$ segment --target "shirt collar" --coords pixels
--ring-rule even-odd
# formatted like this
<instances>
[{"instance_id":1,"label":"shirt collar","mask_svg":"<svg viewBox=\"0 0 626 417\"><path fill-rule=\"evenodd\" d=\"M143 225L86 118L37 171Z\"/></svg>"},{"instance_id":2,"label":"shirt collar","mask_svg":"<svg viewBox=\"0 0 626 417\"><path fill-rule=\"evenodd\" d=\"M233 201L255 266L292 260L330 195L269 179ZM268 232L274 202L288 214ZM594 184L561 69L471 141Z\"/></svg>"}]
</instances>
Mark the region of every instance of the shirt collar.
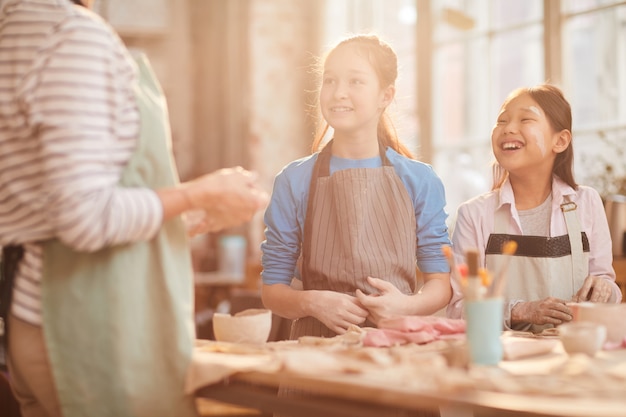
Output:
<instances>
[{"instance_id":1,"label":"shirt collar","mask_svg":"<svg viewBox=\"0 0 626 417\"><path fill-rule=\"evenodd\" d=\"M501 208L503 205L508 204L512 207L514 207L514 200L515 202L513 191L508 177L507 178L498 191L498 196L499 202L497 206L497 209Z\"/></svg>"},{"instance_id":2,"label":"shirt collar","mask_svg":"<svg viewBox=\"0 0 626 417\"><path fill-rule=\"evenodd\" d=\"M553 204L560 206L563 202L565 196L575 195L576 191L569 185L562 180L557 176L553 174L552 185L552 190ZM508 177L498 191L499 201L497 207L498 209L508 203L512 209L513 208L515 199L509 178Z\"/></svg>"},{"instance_id":3,"label":"shirt collar","mask_svg":"<svg viewBox=\"0 0 626 417\"><path fill-rule=\"evenodd\" d=\"M560 205L565 202L563 197L574 195L576 194L576 190L575 190L569 185L555 175L553 175L552 187L553 203L554 204Z\"/></svg>"}]
</instances>

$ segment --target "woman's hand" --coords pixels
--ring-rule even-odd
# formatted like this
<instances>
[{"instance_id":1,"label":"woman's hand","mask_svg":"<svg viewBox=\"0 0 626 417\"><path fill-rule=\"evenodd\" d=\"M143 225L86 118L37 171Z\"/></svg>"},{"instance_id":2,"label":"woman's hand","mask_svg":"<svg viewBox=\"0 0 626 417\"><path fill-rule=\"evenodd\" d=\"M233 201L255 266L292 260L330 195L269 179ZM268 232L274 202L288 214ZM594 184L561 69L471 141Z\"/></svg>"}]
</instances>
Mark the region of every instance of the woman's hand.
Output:
<instances>
[{"instance_id":1,"label":"woman's hand","mask_svg":"<svg viewBox=\"0 0 626 417\"><path fill-rule=\"evenodd\" d=\"M357 289L356 294L358 300L369 312L369 319L373 322L377 324L380 319L392 317L403 313L402 305L410 300L410 297L402 293L396 286L389 282L378 278L368 277L368 283L378 290L378 294L367 295L361 291Z\"/></svg>"},{"instance_id":2,"label":"woman's hand","mask_svg":"<svg viewBox=\"0 0 626 417\"><path fill-rule=\"evenodd\" d=\"M227 228L237 226L250 220L256 212L266 206L269 200L268 194L260 189L256 184L257 175L240 167L221 169L184 183L175 188L156 190L164 206L164 221L183 212L187 213L189 235L218 231Z\"/></svg>"},{"instance_id":3,"label":"woman's hand","mask_svg":"<svg viewBox=\"0 0 626 417\"><path fill-rule=\"evenodd\" d=\"M511 312L511 324L524 323L530 323L538 325L550 324L557 325L573 320L573 311L566 305L566 301L551 297L545 299L529 302L521 302L515 305Z\"/></svg>"},{"instance_id":4,"label":"woman's hand","mask_svg":"<svg viewBox=\"0 0 626 417\"><path fill-rule=\"evenodd\" d=\"M613 287L610 281L601 277L590 275L585 280L582 286L574 296L572 301L579 302L587 301L596 302L610 302L613 292Z\"/></svg>"}]
</instances>

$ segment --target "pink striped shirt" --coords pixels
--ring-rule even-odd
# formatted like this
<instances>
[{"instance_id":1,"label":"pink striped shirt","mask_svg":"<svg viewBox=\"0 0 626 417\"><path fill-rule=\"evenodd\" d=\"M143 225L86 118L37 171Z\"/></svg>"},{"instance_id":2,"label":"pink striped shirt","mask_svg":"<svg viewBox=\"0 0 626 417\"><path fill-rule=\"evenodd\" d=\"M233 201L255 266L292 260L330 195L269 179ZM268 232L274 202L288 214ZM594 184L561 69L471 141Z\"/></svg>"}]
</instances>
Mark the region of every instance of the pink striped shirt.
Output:
<instances>
[{"instance_id":1,"label":"pink striped shirt","mask_svg":"<svg viewBox=\"0 0 626 417\"><path fill-rule=\"evenodd\" d=\"M162 206L153 190L120 188L117 183L135 148L139 130L139 114L133 91L136 68L121 40L99 16L66 0L5 0L0 11L0 245L24 244L25 255L18 269L11 311L18 317L33 324L41 324L40 286L42 262L41 240L56 238L79 251L94 251L107 246L149 239L158 231L162 218Z\"/></svg>"}]
</instances>

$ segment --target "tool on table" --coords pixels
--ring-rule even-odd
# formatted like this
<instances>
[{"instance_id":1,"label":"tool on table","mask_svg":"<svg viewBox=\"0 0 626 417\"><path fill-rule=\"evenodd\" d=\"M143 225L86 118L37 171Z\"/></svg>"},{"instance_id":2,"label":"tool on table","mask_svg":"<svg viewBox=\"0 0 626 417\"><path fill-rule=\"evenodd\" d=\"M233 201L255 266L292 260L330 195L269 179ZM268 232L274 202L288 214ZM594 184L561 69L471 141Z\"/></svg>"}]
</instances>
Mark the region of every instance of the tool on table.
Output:
<instances>
[{"instance_id":1,"label":"tool on table","mask_svg":"<svg viewBox=\"0 0 626 417\"><path fill-rule=\"evenodd\" d=\"M465 290L465 298L468 300L477 300L483 298L485 295L485 288L482 283L482 280L479 273L479 255L478 250L474 249L466 250L466 262L468 270L467 283Z\"/></svg>"},{"instance_id":2,"label":"tool on table","mask_svg":"<svg viewBox=\"0 0 626 417\"><path fill-rule=\"evenodd\" d=\"M457 266L454 257L452 249L449 245L443 245L441 248L443 253L447 260L451 271L452 278L456 280L457 282L462 283L462 277L461 272Z\"/></svg>"},{"instance_id":3,"label":"tool on table","mask_svg":"<svg viewBox=\"0 0 626 417\"><path fill-rule=\"evenodd\" d=\"M488 290L488 296L494 296L498 297L502 295L506 279L506 274L511 259L517 249L517 242L510 240L503 245L502 254L504 257L503 261L498 271L495 276L492 284Z\"/></svg>"}]
</instances>

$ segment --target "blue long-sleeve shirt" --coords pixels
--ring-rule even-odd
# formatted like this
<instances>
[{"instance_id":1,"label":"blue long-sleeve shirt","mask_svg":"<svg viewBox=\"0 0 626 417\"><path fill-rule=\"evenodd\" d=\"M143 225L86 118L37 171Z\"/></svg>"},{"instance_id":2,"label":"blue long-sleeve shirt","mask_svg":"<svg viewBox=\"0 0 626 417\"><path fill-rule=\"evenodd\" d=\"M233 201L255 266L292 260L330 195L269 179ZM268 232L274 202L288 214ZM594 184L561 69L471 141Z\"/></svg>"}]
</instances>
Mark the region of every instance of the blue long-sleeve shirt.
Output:
<instances>
[{"instance_id":1,"label":"blue long-sleeve shirt","mask_svg":"<svg viewBox=\"0 0 626 417\"><path fill-rule=\"evenodd\" d=\"M291 162L276 176L271 201L265 213L265 241L261 244L263 269L262 276L264 284L283 283L289 285L296 272L296 264L300 255L311 177L318 153ZM450 244L446 222L447 214L444 209L445 204L445 192L442 182L430 165L407 158L388 148L385 153L406 188L413 203L416 219L416 259L418 268L425 273L449 272L448 264L441 250L441 246ZM383 166L380 156L372 158L355 160L331 156L330 173L349 168L375 168Z\"/></svg>"}]
</instances>

